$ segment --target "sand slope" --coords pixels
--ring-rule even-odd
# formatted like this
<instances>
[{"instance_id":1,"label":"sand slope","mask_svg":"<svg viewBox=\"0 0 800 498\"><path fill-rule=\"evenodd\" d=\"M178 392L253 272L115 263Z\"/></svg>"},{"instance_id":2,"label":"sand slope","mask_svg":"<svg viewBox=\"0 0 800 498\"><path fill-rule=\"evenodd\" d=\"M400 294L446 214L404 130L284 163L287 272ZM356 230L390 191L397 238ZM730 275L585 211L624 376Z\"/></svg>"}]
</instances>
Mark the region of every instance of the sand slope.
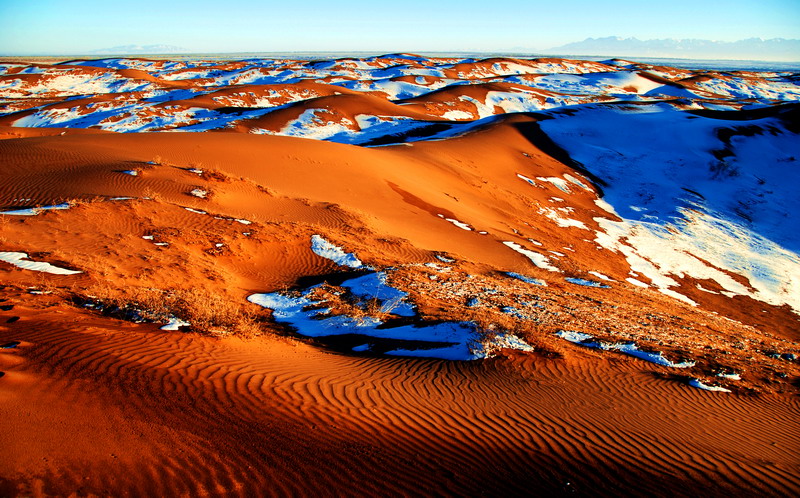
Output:
<instances>
[{"instance_id":1,"label":"sand slope","mask_svg":"<svg viewBox=\"0 0 800 498\"><path fill-rule=\"evenodd\" d=\"M357 358L327 353L303 344L272 340L211 339L191 334L175 336L145 327L90 316L59 305L42 309L42 300L6 293L22 320L4 328L3 335L23 341L16 349L2 352L4 368L14 360L14 369L0 387L3 418L12 429L0 435L4 446L17 449L0 462L4 493L221 494L307 495L326 488L357 495L392 493L456 494L503 493L678 495L746 493L791 494L799 487L796 456L800 440L795 422L798 400L779 396L733 397L701 391L669 381L664 368L641 369L633 360L603 362L579 353L561 361L530 356L480 364L420 360Z\"/></svg>"}]
</instances>

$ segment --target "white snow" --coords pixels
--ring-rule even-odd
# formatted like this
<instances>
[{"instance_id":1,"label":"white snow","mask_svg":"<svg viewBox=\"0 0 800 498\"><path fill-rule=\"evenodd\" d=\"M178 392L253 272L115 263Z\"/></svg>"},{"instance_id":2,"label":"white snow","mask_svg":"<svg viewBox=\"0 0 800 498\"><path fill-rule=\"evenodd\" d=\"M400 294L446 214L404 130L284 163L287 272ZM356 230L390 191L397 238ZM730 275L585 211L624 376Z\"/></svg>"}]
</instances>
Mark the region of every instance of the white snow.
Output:
<instances>
[{"instance_id":1,"label":"white snow","mask_svg":"<svg viewBox=\"0 0 800 498\"><path fill-rule=\"evenodd\" d=\"M533 278L514 272L505 272L506 275L521 281L532 284L542 286L547 286L546 282L540 279Z\"/></svg>"},{"instance_id":2,"label":"white snow","mask_svg":"<svg viewBox=\"0 0 800 498\"><path fill-rule=\"evenodd\" d=\"M171 331L176 331L180 330L180 327L187 327L192 325L188 322L173 316L169 319L168 323L159 328L160 330Z\"/></svg>"},{"instance_id":3,"label":"white snow","mask_svg":"<svg viewBox=\"0 0 800 498\"><path fill-rule=\"evenodd\" d=\"M632 107L586 107L573 115L542 121L541 128L575 160L607 182L603 199L595 201L598 206L621 217L623 221L595 218L602 229L596 233L596 242L602 247L622 254L633 269L650 279L661 292L693 305L693 301L680 293L677 278L686 277L715 280L728 295L744 295L778 306L787 304L800 314L800 232L791 229L794 213L800 212L800 200L793 186L800 184L800 169L791 166L800 154L800 141L774 117L745 121L718 120L678 111L665 104ZM748 286L731 277L730 272L747 278ZM719 160L712 151L729 151ZM730 135L726 142L722 140L721 129Z\"/></svg>"},{"instance_id":4,"label":"white snow","mask_svg":"<svg viewBox=\"0 0 800 498\"><path fill-rule=\"evenodd\" d=\"M62 203L62 204L46 206L27 208L23 209L0 212L1 215L28 216L34 216L39 214L43 211L54 210L63 210L71 208L69 203Z\"/></svg>"},{"instance_id":5,"label":"white snow","mask_svg":"<svg viewBox=\"0 0 800 498\"><path fill-rule=\"evenodd\" d=\"M666 295L682 301L692 306L699 306L696 302L686 296L675 291L671 289L665 288L660 288L658 291Z\"/></svg>"},{"instance_id":6,"label":"white snow","mask_svg":"<svg viewBox=\"0 0 800 498\"><path fill-rule=\"evenodd\" d=\"M584 223L576 219L562 217L561 214L569 213L572 212L572 208L562 208L540 207L538 213L543 215L556 223L558 227L567 228L572 227L586 230L590 230Z\"/></svg>"},{"instance_id":7,"label":"white snow","mask_svg":"<svg viewBox=\"0 0 800 498\"><path fill-rule=\"evenodd\" d=\"M609 288L609 286L601 283L589 280L578 278L565 278L566 281L573 284L590 287L601 288Z\"/></svg>"},{"instance_id":8,"label":"white snow","mask_svg":"<svg viewBox=\"0 0 800 498\"><path fill-rule=\"evenodd\" d=\"M636 286L644 288L650 288L650 285L647 284L642 282L641 281L631 277L627 277L629 278L626 278L626 281Z\"/></svg>"},{"instance_id":9,"label":"white snow","mask_svg":"<svg viewBox=\"0 0 800 498\"><path fill-rule=\"evenodd\" d=\"M531 185L534 186L536 186L536 182L533 180L521 174L517 173L517 177L525 181Z\"/></svg>"},{"instance_id":10,"label":"white snow","mask_svg":"<svg viewBox=\"0 0 800 498\"><path fill-rule=\"evenodd\" d=\"M273 310L273 318L280 323L285 323L297 329L298 333L310 337L324 337L348 334L359 334L379 341L394 340L409 341L408 345L386 351L386 355L428 357L455 360L470 360L481 359L491 356L497 348L510 348L531 351L532 347L512 334L497 334L492 337L483 337L471 323L440 322L424 326L405 325L379 328L384 323L376 317L369 316L356 318L345 315L327 315L328 309L307 310L308 306L316 303L307 297L316 285L299 298L278 293L264 294L254 294L248 297L248 301ZM396 296L405 294L386 285L379 273L364 275L345 282L341 286L349 288L355 293L371 297L376 292L397 292ZM392 312L412 310L408 308L392 308ZM369 350L369 345L361 345L357 351ZM389 297L384 303L393 301L394 297Z\"/></svg>"},{"instance_id":11,"label":"white snow","mask_svg":"<svg viewBox=\"0 0 800 498\"><path fill-rule=\"evenodd\" d=\"M319 235L315 234L311 240L311 249L317 255L330 260L341 266L345 266L356 269L364 266L362 262L352 253L347 253L341 248L331 243Z\"/></svg>"},{"instance_id":12,"label":"white snow","mask_svg":"<svg viewBox=\"0 0 800 498\"><path fill-rule=\"evenodd\" d=\"M665 366L676 368L688 368L693 367L696 363L692 361L678 362L679 363L673 362L665 358L662 353L652 353L639 350L635 344L631 343L625 343L627 344L609 345L608 349L616 350L643 360Z\"/></svg>"},{"instance_id":13,"label":"white snow","mask_svg":"<svg viewBox=\"0 0 800 498\"><path fill-rule=\"evenodd\" d=\"M375 272L362 276L351 279L343 283L342 287L349 289L353 295L366 299L378 299L383 303L380 310L383 313L389 313L400 316L410 317L416 314L412 305L407 302L408 294L388 285L386 272Z\"/></svg>"},{"instance_id":14,"label":"white snow","mask_svg":"<svg viewBox=\"0 0 800 498\"><path fill-rule=\"evenodd\" d=\"M590 187L589 187L584 183L575 177L569 174L564 174L564 178L568 181L578 186L587 191L592 191Z\"/></svg>"},{"instance_id":15,"label":"white snow","mask_svg":"<svg viewBox=\"0 0 800 498\"><path fill-rule=\"evenodd\" d=\"M350 334L362 335L378 341L396 340L409 341L402 347L394 347L384 354L391 355L429 357L454 360L474 360L492 356L497 349L508 348L530 351L532 347L519 338L509 333L499 333L488 336L481 334L473 323L441 322L422 325L404 325L386 326L379 316L366 316L330 315L327 308L309 309L310 305L319 304L309 297L320 286L316 285L304 290L300 296L279 293L255 294L248 296L248 301L273 310L273 317L276 321L290 325L303 335L310 337L323 337ZM385 272L372 272L345 280L341 286L363 302L375 299L381 304L380 313L413 318L416 314L412 305L407 302L408 294L390 286ZM313 235L312 240L312 250L319 255L332 260L341 265L356 268L364 267L355 255L347 253L318 235ZM354 351L366 351L371 349L370 342L355 347Z\"/></svg>"},{"instance_id":16,"label":"white snow","mask_svg":"<svg viewBox=\"0 0 800 498\"><path fill-rule=\"evenodd\" d=\"M526 249L517 243L510 241L504 241L503 244L515 251L525 256L533 262L533 264L540 268L555 272L561 272L558 268L552 265L549 261L547 257L539 253Z\"/></svg>"},{"instance_id":17,"label":"white snow","mask_svg":"<svg viewBox=\"0 0 800 498\"><path fill-rule=\"evenodd\" d=\"M617 351L653 363L673 368L689 368L694 366L695 362L690 361L680 362L674 362L664 357L662 353L658 352L654 353L640 350L636 344L632 342L622 343L607 343L596 340L589 334L572 331L562 331L557 331L555 335L568 341L582 346L609 351Z\"/></svg>"},{"instance_id":18,"label":"white snow","mask_svg":"<svg viewBox=\"0 0 800 498\"><path fill-rule=\"evenodd\" d=\"M543 182L550 183L557 187L557 188L565 193L570 194L571 192L569 185L567 181L561 178L555 177L537 177L537 179Z\"/></svg>"},{"instance_id":19,"label":"white snow","mask_svg":"<svg viewBox=\"0 0 800 498\"><path fill-rule=\"evenodd\" d=\"M462 230L470 231L474 230L469 225L458 220L453 218L448 218L441 214L438 214L439 217L446 220L459 228L463 229Z\"/></svg>"},{"instance_id":20,"label":"white snow","mask_svg":"<svg viewBox=\"0 0 800 498\"><path fill-rule=\"evenodd\" d=\"M597 277L603 280L613 282L614 280L607 276L599 272L595 271L589 271L588 273Z\"/></svg>"},{"instance_id":21,"label":"white snow","mask_svg":"<svg viewBox=\"0 0 800 498\"><path fill-rule=\"evenodd\" d=\"M338 122L324 117L327 111L326 109L307 109L297 118L289 122L282 128L278 134L286 136L292 136L322 140L330 138L337 135L352 135L356 126L354 122L347 118L341 118Z\"/></svg>"},{"instance_id":22,"label":"white snow","mask_svg":"<svg viewBox=\"0 0 800 498\"><path fill-rule=\"evenodd\" d=\"M607 212L616 216L618 216L616 212L613 207L608 203L602 199L599 198L594 200L595 204L599 207Z\"/></svg>"},{"instance_id":23,"label":"white snow","mask_svg":"<svg viewBox=\"0 0 800 498\"><path fill-rule=\"evenodd\" d=\"M6 262L23 269L59 275L72 275L82 273L82 271L65 269L45 262L38 262L30 260L28 254L23 252L0 252L0 261Z\"/></svg>"},{"instance_id":24,"label":"white snow","mask_svg":"<svg viewBox=\"0 0 800 498\"><path fill-rule=\"evenodd\" d=\"M719 392L724 392L728 393L732 391L725 388L717 386L712 386L705 384L697 378L693 378L689 380L689 385L696 388L708 391Z\"/></svg>"},{"instance_id":25,"label":"white snow","mask_svg":"<svg viewBox=\"0 0 800 498\"><path fill-rule=\"evenodd\" d=\"M184 131L201 131L236 126L236 122L260 117L278 108L324 96L313 89L288 86L307 81L339 86L357 92L379 94L399 105L413 104L402 100L419 97L444 87L468 84L504 84L502 92L492 88L479 98L463 95L450 102L435 102L429 112L442 117L423 122L395 116L366 116L349 119L323 108L309 109L277 132L251 128L256 133L273 133L349 143L366 142L366 135L375 138L444 119L453 122L489 117L499 113L537 111L599 102L656 101L679 96L682 108L734 109L742 106L742 99L748 99L747 106L760 106L800 100L800 89L789 73L762 73L759 80L743 75L720 73L708 81L696 81L683 88L654 81L653 75L676 81L697 74L690 71L644 71L633 66L586 61L532 62L498 62L489 67L460 67L456 75L450 73L456 64L473 62L468 59L420 60L424 68L403 59L316 61L253 58L233 68L219 66L219 61L146 61L130 59L110 59L75 62L44 67L19 65L13 71L26 77L7 76L0 83L0 99L76 97L114 94L113 101L78 103L73 107L44 105L14 122L16 126L96 127L119 132L177 129ZM229 113L206 107L187 107L187 102L206 93L219 107L239 107L242 111ZM124 76L115 70L132 68L150 73L156 81ZM158 82L190 80L199 88L174 90ZM0 114L14 113L22 108L12 100ZM241 91L216 91L241 85ZM0 70L9 72L12 65L4 64ZM261 85L259 90L244 85Z\"/></svg>"},{"instance_id":26,"label":"white snow","mask_svg":"<svg viewBox=\"0 0 800 498\"><path fill-rule=\"evenodd\" d=\"M451 110L446 112L442 116L442 118L448 120L456 120L454 121L463 120L470 120L475 118L471 113L465 111L459 110Z\"/></svg>"},{"instance_id":27,"label":"white snow","mask_svg":"<svg viewBox=\"0 0 800 498\"><path fill-rule=\"evenodd\" d=\"M589 334L573 331L564 330L558 331L555 335L564 339L570 342L578 344L591 340L593 337Z\"/></svg>"}]
</instances>

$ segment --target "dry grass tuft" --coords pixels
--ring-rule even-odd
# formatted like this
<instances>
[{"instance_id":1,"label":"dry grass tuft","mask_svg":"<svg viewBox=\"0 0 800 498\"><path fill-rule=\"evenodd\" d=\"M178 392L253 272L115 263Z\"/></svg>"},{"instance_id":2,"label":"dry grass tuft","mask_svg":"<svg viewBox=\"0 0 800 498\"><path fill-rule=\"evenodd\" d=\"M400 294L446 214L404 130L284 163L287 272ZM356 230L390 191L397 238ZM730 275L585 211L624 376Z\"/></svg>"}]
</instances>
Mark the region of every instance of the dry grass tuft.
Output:
<instances>
[{"instance_id":1,"label":"dry grass tuft","mask_svg":"<svg viewBox=\"0 0 800 498\"><path fill-rule=\"evenodd\" d=\"M145 187L143 194L143 199L148 199L154 201L158 203L164 202L164 199L161 193L156 191L149 187Z\"/></svg>"},{"instance_id":2,"label":"dry grass tuft","mask_svg":"<svg viewBox=\"0 0 800 498\"><path fill-rule=\"evenodd\" d=\"M185 192L185 194L199 199L206 200L210 200L214 197L215 193L211 190L207 188L200 186L194 186L189 190Z\"/></svg>"},{"instance_id":3,"label":"dry grass tuft","mask_svg":"<svg viewBox=\"0 0 800 498\"><path fill-rule=\"evenodd\" d=\"M345 315L360 324L371 323L376 321L384 322L393 317L393 312L402 303L402 296L393 299L381 300L376 297L368 297L356 295L340 287L330 285L326 283L312 290L307 296L312 301L319 303L317 306L330 309L329 315Z\"/></svg>"},{"instance_id":4,"label":"dry grass tuft","mask_svg":"<svg viewBox=\"0 0 800 498\"><path fill-rule=\"evenodd\" d=\"M479 334L484 337L484 343L492 343L497 334L512 334L522 339L534 348L538 352L547 356L560 357L564 355L565 349L558 339L553 338L552 334L548 334L549 326L529 320L517 318L502 312L483 308L470 308L465 315L465 319L474 323Z\"/></svg>"},{"instance_id":5,"label":"dry grass tuft","mask_svg":"<svg viewBox=\"0 0 800 498\"><path fill-rule=\"evenodd\" d=\"M200 174L201 178L207 181L229 183L233 181L233 177L224 172L217 169L205 169L201 175ZM203 169L198 167L197 169Z\"/></svg>"},{"instance_id":6,"label":"dry grass tuft","mask_svg":"<svg viewBox=\"0 0 800 498\"><path fill-rule=\"evenodd\" d=\"M236 303L217 294L201 289L191 289L169 290L154 288L136 287L121 289L105 284L90 287L78 300L100 303L104 309L112 314L118 314L128 318L132 316L145 321L164 323L174 316L191 323L191 331L218 336L234 334L250 337L262 334L262 324L266 319L266 313L260 309Z\"/></svg>"}]
</instances>

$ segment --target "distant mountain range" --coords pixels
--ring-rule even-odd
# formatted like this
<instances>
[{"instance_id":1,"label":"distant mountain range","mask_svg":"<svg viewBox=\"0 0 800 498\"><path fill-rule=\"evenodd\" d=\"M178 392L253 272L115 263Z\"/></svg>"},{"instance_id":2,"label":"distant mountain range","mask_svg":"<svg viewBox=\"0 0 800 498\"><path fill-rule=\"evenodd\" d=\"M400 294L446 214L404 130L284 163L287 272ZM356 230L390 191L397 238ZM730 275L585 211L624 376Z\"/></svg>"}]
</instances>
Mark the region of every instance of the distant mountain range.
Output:
<instances>
[{"instance_id":1,"label":"distant mountain range","mask_svg":"<svg viewBox=\"0 0 800 498\"><path fill-rule=\"evenodd\" d=\"M730 42L716 41L700 39L662 39L640 40L636 38L624 38L612 36L599 38L588 38L582 41L570 43L541 52L552 54L577 55L593 55L627 57L666 57L700 59L770 60L777 61L800 61L800 40L779 38L769 39L753 38Z\"/></svg>"},{"instance_id":2,"label":"distant mountain range","mask_svg":"<svg viewBox=\"0 0 800 498\"><path fill-rule=\"evenodd\" d=\"M89 52L89 54L96 55L119 55L142 54L167 54L186 53L190 51L185 48L171 45L156 44L154 45L126 45L100 49Z\"/></svg>"},{"instance_id":3,"label":"distant mountain range","mask_svg":"<svg viewBox=\"0 0 800 498\"><path fill-rule=\"evenodd\" d=\"M770 39L752 38L731 42L717 41L701 39L655 39L643 40L613 36L597 38L589 38L544 50L532 50L528 48L523 50L543 54L624 57L650 57L702 59L760 60L800 62L800 40L778 38ZM194 52L183 47L160 44L151 45L126 45L100 49L88 52L89 55L181 54ZM522 46L515 48L523 51Z\"/></svg>"}]
</instances>

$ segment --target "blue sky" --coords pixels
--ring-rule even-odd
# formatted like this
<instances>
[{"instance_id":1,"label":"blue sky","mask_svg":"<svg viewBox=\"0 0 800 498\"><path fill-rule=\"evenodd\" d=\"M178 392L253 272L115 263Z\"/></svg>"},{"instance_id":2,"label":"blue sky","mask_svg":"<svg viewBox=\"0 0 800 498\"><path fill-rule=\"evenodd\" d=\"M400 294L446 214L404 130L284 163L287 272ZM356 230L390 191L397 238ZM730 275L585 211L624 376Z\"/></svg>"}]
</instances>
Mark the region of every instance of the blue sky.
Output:
<instances>
[{"instance_id":1,"label":"blue sky","mask_svg":"<svg viewBox=\"0 0 800 498\"><path fill-rule=\"evenodd\" d=\"M615 36L645 38L696 38L729 41L752 37L771 38L800 38L800 0L674 0L648 1L550 0L546 1L518 0L406 0L393 2L330 0L238 1L176 0L122 2L103 0L0 0L0 54L76 54L114 46L161 44L180 46L194 52L297 51L497 51L517 48L544 49L591 37Z\"/></svg>"}]
</instances>

